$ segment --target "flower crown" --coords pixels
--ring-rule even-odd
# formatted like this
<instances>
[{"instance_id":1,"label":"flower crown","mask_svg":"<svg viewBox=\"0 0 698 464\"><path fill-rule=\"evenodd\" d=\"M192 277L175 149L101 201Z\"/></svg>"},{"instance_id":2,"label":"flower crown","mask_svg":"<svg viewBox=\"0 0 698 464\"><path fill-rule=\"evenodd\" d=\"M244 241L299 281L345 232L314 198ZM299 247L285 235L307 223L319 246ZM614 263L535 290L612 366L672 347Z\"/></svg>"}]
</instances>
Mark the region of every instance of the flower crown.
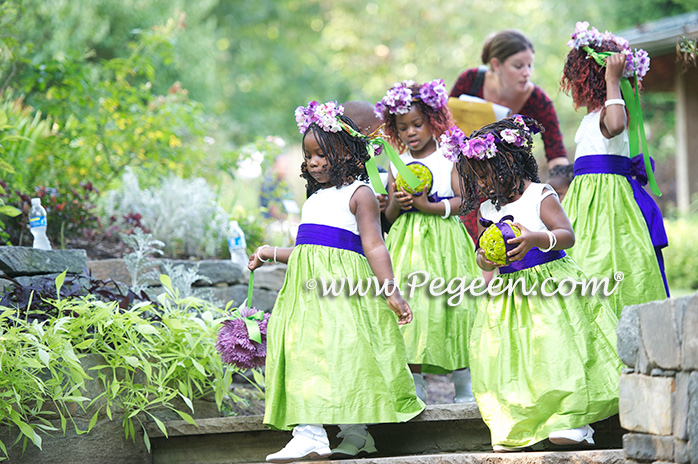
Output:
<instances>
[{"instance_id":1,"label":"flower crown","mask_svg":"<svg viewBox=\"0 0 698 464\"><path fill-rule=\"evenodd\" d=\"M374 111L377 117L383 119L383 112L387 109L390 114L405 114L409 112L412 102L419 99L435 110L437 110L445 106L448 100L448 93L442 79L436 79L425 83L420 87L418 95L412 95L412 87L415 83L411 80L395 83L393 87L389 89L383 99L376 104Z\"/></svg>"},{"instance_id":2,"label":"flower crown","mask_svg":"<svg viewBox=\"0 0 698 464\"><path fill-rule=\"evenodd\" d=\"M604 40L616 43L621 49L621 53L625 55L626 61L623 77L631 78L636 74L639 81L645 76L649 69L650 65L650 59L648 53L642 49L636 49L632 51L627 40L608 31L602 33L594 27L589 28L589 23L585 21L576 23L575 31L571 35L572 39L567 44L570 48L582 49L591 55L593 51L590 46L601 46Z\"/></svg>"},{"instance_id":3,"label":"flower crown","mask_svg":"<svg viewBox=\"0 0 698 464\"><path fill-rule=\"evenodd\" d=\"M321 104L315 101L310 101L307 107L298 106L295 111L295 117L300 133L303 135L311 124L316 123L322 129L327 132L331 132L336 133L343 129L343 123L339 120L339 116L344 114L344 109L342 105L332 101Z\"/></svg>"},{"instance_id":4,"label":"flower crown","mask_svg":"<svg viewBox=\"0 0 698 464\"><path fill-rule=\"evenodd\" d=\"M518 128L509 128L501 130L498 134L490 132L485 135L470 138L466 137L462 130L456 126L453 126L440 136L441 145L445 157L453 162L458 162L460 155L470 159L481 160L493 158L498 153L497 144L506 143L518 147L529 147L531 144L530 137L530 130L528 126L521 115L517 115L511 118Z\"/></svg>"}]
</instances>

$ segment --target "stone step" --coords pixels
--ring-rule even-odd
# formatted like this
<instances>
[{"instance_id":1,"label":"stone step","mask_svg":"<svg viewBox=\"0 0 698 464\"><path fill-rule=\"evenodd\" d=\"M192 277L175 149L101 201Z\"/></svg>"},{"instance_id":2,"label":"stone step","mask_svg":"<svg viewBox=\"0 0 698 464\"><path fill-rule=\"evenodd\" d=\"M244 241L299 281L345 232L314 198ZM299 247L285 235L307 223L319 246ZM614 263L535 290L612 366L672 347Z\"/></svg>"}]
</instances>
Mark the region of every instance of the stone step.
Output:
<instances>
[{"instance_id":1,"label":"stone step","mask_svg":"<svg viewBox=\"0 0 698 464\"><path fill-rule=\"evenodd\" d=\"M273 431L263 425L261 415L197 419L198 428L183 421L166 421L167 438L152 422L146 426L152 445L153 464L175 464L184 463L217 464L263 462L266 455L279 450L291 439L291 432ZM394 424L370 424L369 429L376 442L379 453L374 459L420 455L420 459L432 455L439 455L443 459L442 453L480 452L486 454L491 451L490 435L475 403L429 405L424 412L409 422ZM617 415L593 425L598 449L622 449L622 431ZM339 444L336 435L339 430L336 426L326 426L332 447ZM536 445L533 450L539 451L548 448L557 448L545 441ZM468 461L436 461L413 461L416 462L472 462ZM369 461L360 461L365 464Z\"/></svg>"},{"instance_id":2,"label":"stone step","mask_svg":"<svg viewBox=\"0 0 698 464\"><path fill-rule=\"evenodd\" d=\"M556 451L540 452L498 453L455 453L405 456L378 458L371 457L360 459L345 460L339 461L343 464L625 464L623 449L610 449L608 450ZM323 461L327 462L339 462L337 461Z\"/></svg>"}]
</instances>

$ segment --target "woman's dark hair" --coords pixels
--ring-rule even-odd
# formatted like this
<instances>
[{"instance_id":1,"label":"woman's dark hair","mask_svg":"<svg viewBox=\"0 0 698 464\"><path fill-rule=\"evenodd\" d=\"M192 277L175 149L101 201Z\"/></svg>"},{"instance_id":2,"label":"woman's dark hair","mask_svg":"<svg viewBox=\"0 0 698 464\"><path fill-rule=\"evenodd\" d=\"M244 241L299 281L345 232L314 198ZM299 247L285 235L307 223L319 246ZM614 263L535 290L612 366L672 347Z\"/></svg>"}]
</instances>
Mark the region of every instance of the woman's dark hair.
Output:
<instances>
[{"instance_id":1,"label":"woman's dark hair","mask_svg":"<svg viewBox=\"0 0 698 464\"><path fill-rule=\"evenodd\" d=\"M484 136L490 133L494 134L497 151L495 156L481 160L467 158L461 154L456 164L461 181L462 202L460 212L465 214L475 209L479 205L478 198L485 197L491 200L497 210L506 204L510 202L515 193L523 193L525 180L539 182L537 163L532 153L532 132L544 129L534 119L523 116L524 122L530 130L526 131L511 117L489 124L471 134L469 138ZM525 146L517 146L502 140L500 134L504 129L513 129L525 136L526 141ZM494 188L492 194L481 190L478 183L478 177L489 179Z\"/></svg>"},{"instance_id":2,"label":"woman's dark hair","mask_svg":"<svg viewBox=\"0 0 698 464\"><path fill-rule=\"evenodd\" d=\"M560 89L572 97L576 109L585 105L590 112L603 107L606 97L607 90L605 76L606 68L601 66L582 49L572 49L567 56L563 70L563 76L560 82ZM603 40L602 44L588 46L597 52L609 51L614 52L620 52L621 48L615 41Z\"/></svg>"},{"instance_id":3,"label":"woman's dark hair","mask_svg":"<svg viewBox=\"0 0 698 464\"><path fill-rule=\"evenodd\" d=\"M420 99L420 92L421 84L414 83L410 88L413 100L410 109L417 108L420 112L425 123L433 135L438 138L450 127L455 125L450 109L445 105L439 109L435 109ZM391 143L399 152L403 152L407 151L407 147L400 138L397 127L397 115L390 113L386 107L381 115L385 124L385 131L389 138Z\"/></svg>"},{"instance_id":4,"label":"woman's dark hair","mask_svg":"<svg viewBox=\"0 0 698 464\"><path fill-rule=\"evenodd\" d=\"M350 184L356 180L369 181L365 165L370 157L367 150L369 139L365 137L356 137L351 135L343 129L335 133L325 131L313 122L303 135L303 142L307 136L313 133L320 147L328 160L329 168L330 183L337 187ZM308 172L305 148L304 142L303 145L304 160L301 166L301 177L306 180L306 191L308 196L323 187ZM350 118L342 115L338 118L359 133L358 128Z\"/></svg>"},{"instance_id":5,"label":"woman's dark hair","mask_svg":"<svg viewBox=\"0 0 698 464\"><path fill-rule=\"evenodd\" d=\"M532 42L520 32L516 30L510 29L508 30L503 30L495 34L491 35L486 39L481 53L481 57L483 64L489 65L491 59L496 58L503 63L509 57L515 54L529 49L535 53Z\"/></svg>"}]
</instances>

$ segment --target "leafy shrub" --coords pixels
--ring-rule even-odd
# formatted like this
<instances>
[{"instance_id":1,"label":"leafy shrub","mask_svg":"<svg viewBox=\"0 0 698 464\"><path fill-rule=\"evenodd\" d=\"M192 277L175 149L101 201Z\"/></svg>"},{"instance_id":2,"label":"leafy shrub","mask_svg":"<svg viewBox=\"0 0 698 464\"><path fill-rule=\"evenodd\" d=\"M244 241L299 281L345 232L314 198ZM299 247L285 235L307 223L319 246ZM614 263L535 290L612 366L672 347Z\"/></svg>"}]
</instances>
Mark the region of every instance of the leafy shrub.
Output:
<instances>
[{"instance_id":1,"label":"leafy shrub","mask_svg":"<svg viewBox=\"0 0 698 464\"><path fill-rule=\"evenodd\" d=\"M663 251L667 279L671 290L698 290L698 275L695 271L698 267L698 242L694 239L698 228L698 214L686 217L665 221L669 244Z\"/></svg>"},{"instance_id":2,"label":"leafy shrub","mask_svg":"<svg viewBox=\"0 0 698 464\"><path fill-rule=\"evenodd\" d=\"M168 276L160 276L166 292L158 297L158 303L143 302L120 309L117 301L105 302L93 296L65 297L62 289L67 278L64 272L55 281L55 299L43 298L43 304L50 307L47 319L31 318L15 308L0 307L0 363L4 371L0 379L0 392L14 392L10 395L0 395L0 426L18 427L18 440L31 441L40 448L43 434L57 431L49 419L59 418L64 432L75 404L88 409L92 415L88 430L75 430L79 433L87 432L96 424L99 414L105 414L110 420L121 419L127 437L135 438L139 426L143 430L145 445L150 449L150 441L144 426L146 420L152 420L167 435L158 411L167 410L174 411L184 420L193 424L194 400L213 394L218 408L223 409L223 401L230 396L230 387L235 369L225 366L215 348L217 332L228 312L193 297L179 298ZM101 386L101 393L91 398L84 385L88 377L81 362L89 355L101 361L90 369L90 374ZM0 449L7 457L7 444L0 442Z\"/></svg>"},{"instance_id":3,"label":"leafy shrub","mask_svg":"<svg viewBox=\"0 0 698 464\"><path fill-rule=\"evenodd\" d=\"M164 255L168 257L227 257L227 234L229 219L229 214L216 203L216 194L203 178L183 179L172 176L162 181L161 185L155 187L142 189L134 172L128 168L122 177L122 186L105 194L103 200L103 210L106 217L123 217L129 214L139 214L144 227L148 229L154 238L165 243Z\"/></svg>"}]
</instances>

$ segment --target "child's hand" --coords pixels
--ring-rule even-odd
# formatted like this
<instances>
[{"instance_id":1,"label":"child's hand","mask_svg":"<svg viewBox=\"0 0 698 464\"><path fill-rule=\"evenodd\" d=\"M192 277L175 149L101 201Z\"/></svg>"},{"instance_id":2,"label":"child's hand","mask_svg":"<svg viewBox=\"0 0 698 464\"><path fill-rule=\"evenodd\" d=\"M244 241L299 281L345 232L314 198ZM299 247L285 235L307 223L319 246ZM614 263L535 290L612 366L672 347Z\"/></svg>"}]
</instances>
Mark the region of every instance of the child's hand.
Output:
<instances>
[{"instance_id":1,"label":"child's hand","mask_svg":"<svg viewBox=\"0 0 698 464\"><path fill-rule=\"evenodd\" d=\"M527 229L519 223L515 222L512 224L519 228L521 232L520 236L508 240L507 244L519 244L516 247L507 253L509 261L517 261L522 259L530 249L537 245L536 244L537 234Z\"/></svg>"},{"instance_id":2,"label":"child's hand","mask_svg":"<svg viewBox=\"0 0 698 464\"><path fill-rule=\"evenodd\" d=\"M626 63L626 56L621 53L616 53L605 58L606 64L606 68L605 77L606 81L618 82L622 76L625 69Z\"/></svg>"},{"instance_id":3,"label":"child's hand","mask_svg":"<svg viewBox=\"0 0 698 464\"><path fill-rule=\"evenodd\" d=\"M479 267L485 271L492 271L496 268L503 266L504 265L491 261L485 257L485 251L480 247L477 251L476 263L477 263Z\"/></svg>"},{"instance_id":4,"label":"child's hand","mask_svg":"<svg viewBox=\"0 0 698 464\"><path fill-rule=\"evenodd\" d=\"M386 208L388 204L388 196L384 194L376 194L376 198L377 198L379 204L379 208L380 212L384 213Z\"/></svg>"},{"instance_id":5,"label":"child's hand","mask_svg":"<svg viewBox=\"0 0 698 464\"><path fill-rule=\"evenodd\" d=\"M260 267L264 264L260 257L260 253L263 248L264 247L260 247L249 257L248 268L250 271L254 271L256 269Z\"/></svg>"},{"instance_id":6,"label":"child's hand","mask_svg":"<svg viewBox=\"0 0 698 464\"><path fill-rule=\"evenodd\" d=\"M431 187L425 187L422 192L418 195L412 195L413 206L420 211L424 212L427 207L429 202L428 198L428 194Z\"/></svg>"},{"instance_id":7,"label":"child's hand","mask_svg":"<svg viewBox=\"0 0 698 464\"><path fill-rule=\"evenodd\" d=\"M411 209L413 202L413 196L407 192L402 188L398 190L396 189L395 184L393 184L395 195L394 193L395 199L402 210L407 210Z\"/></svg>"},{"instance_id":8,"label":"child's hand","mask_svg":"<svg viewBox=\"0 0 698 464\"><path fill-rule=\"evenodd\" d=\"M401 295L399 291L396 288L390 295L385 297L390 308L397 316L399 325L404 325L412 321L413 314L410 307L406 301Z\"/></svg>"}]
</instances>

